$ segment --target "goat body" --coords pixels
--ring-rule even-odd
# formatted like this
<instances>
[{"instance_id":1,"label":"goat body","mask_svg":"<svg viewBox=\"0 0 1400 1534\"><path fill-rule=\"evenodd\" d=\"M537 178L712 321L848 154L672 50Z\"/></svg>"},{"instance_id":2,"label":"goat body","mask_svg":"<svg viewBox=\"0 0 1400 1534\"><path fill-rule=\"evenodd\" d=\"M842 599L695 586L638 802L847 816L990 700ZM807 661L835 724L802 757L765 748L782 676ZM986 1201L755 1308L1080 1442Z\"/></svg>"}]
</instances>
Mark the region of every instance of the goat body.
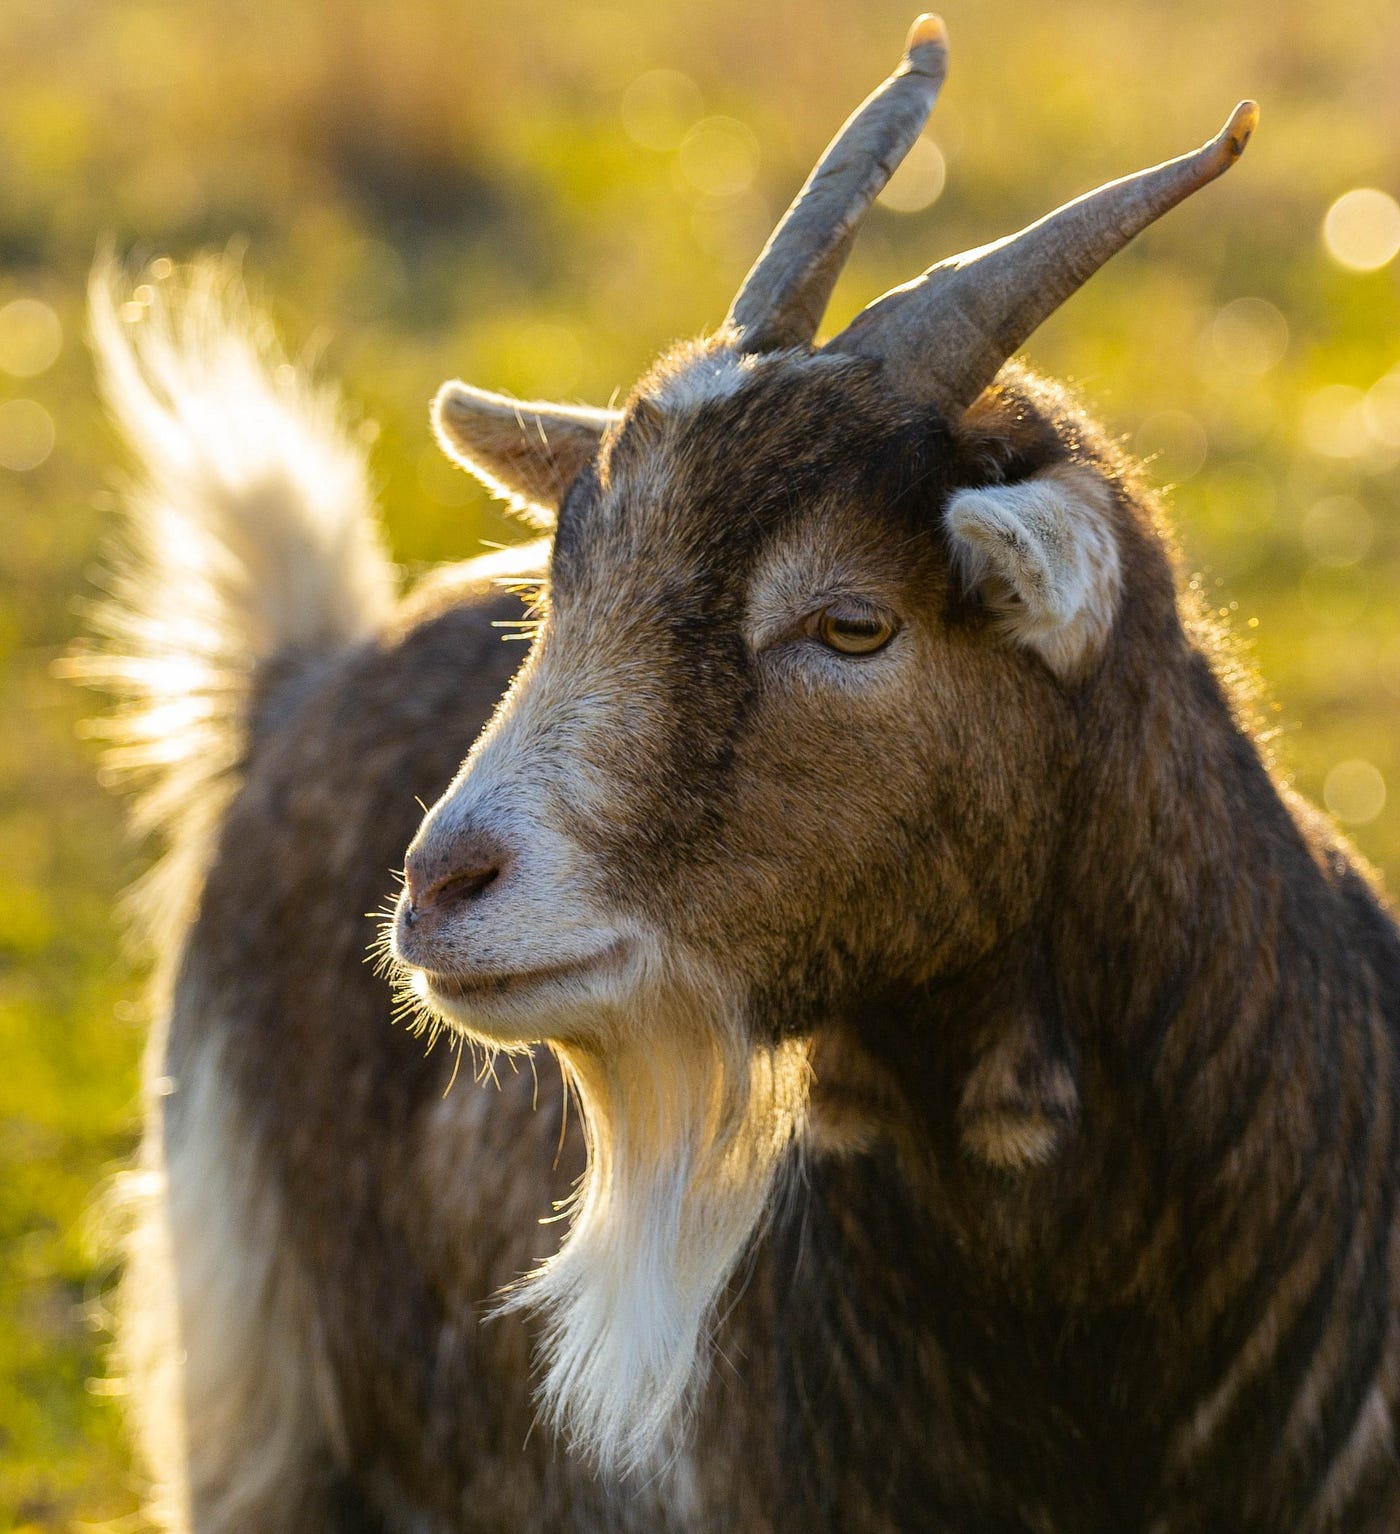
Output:
<instances>
[{"instance_id":1,"label":"goat body","mask_svg":"<svg viewBox=\"0 0 1400 1534\"><path fill-rule=\"evenodd\" d=\"M98 325L114 406L148 459L146 526L190 535L146 538L113 622L116 653L87 670L132 694L127 751L158 774L150 811L174 846L150 1120L122 1335L166 1522L200 1531L924 1530L1062 1534L1393 1530L1399 1522L1396 1227L1400 935L1373 884L1328 828L1275 784L1176 583L1155 507L1127 465L1059 391L1011 365L968 408L892 390L877 356L792 343L747 352L732 330L665 359L617 412L557 412L450 387L438 407L444 445L501 493L558 515L553 544L438 573L396 606L356 473L327 507L298 466L354 460L314 397L283 389L206 289L198 325L159 305L146 340ZM402 976L440 1022L500 1052L486 1092L392 1026L390 989L362 960L367 923L412 841L391 935ZM492 625L522 611L490 578L543 572L548 610L520 675ZM208 664L180 669L193 546ZM532 1359L542 1359L545 1423L533 1429ZM230 376L247 417L222 432ZM583 1109L560 1127L567 1078ZM568 1226L537 1221L570 1199Z\"/></svg>"}]
</instances>

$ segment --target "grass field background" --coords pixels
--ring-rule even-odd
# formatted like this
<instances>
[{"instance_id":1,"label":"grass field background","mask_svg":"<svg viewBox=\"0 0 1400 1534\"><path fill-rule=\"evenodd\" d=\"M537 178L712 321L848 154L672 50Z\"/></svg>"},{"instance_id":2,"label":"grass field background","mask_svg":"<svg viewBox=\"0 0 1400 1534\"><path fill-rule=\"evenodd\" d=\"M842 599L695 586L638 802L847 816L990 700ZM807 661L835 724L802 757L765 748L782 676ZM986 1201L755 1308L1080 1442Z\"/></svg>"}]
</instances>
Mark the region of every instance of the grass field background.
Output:
<instances>
[{"instance_id":1,"label":"grass field background","mask_svg":"<svg viewBox=\"0 0 1400 1534\"><path fill-rule=\"evenodd\" d=\"M426 399L451 374L518 392L604 402L672 338L714 325L771 223L837 122L894 62L913 7L884 0L759 0L607 5L403 0L8 0L0 10L0 868L0 1528L132 1527L135 1493L114 1401L100 1389L101 1295L111 1276L84 1240L94 1188L131 1151L142 1033L141 958L123 949L113 903L143 864L76 728L93 706L53 677L112 525L119 454L95 403L83 338L83 284L102 244L143 259L233 248L295 357L338 380L372 452L395 556L407 567L467 553L511 529L429 443ZM1400 11L1391 0L1236 0L1235 5L951 0L952 73L923 145L862 238L831 310L834 327L877 292L948 252L1004 234L1092 184L1194 146L1247 94L1261 99L1263 124L1241 165L1122 255L1031 341L1031 359L1071 380L1172 491L1185 562L1265 679L1277 754L1302 791L1326 804L1393 884L1400 875L1400 261Z\"/></svg>"}]
</instances>

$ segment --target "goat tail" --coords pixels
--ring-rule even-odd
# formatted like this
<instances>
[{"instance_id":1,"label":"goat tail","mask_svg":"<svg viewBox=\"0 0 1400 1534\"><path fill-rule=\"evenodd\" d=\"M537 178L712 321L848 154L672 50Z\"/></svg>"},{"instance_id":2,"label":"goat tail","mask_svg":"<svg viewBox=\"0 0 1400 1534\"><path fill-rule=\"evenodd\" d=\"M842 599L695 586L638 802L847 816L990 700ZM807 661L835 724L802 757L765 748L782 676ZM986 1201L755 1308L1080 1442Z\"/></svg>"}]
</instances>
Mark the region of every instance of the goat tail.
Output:
<instances>
[{"instance_id":1,"label":"goat tail","mask_svg":"<svg viewBox=\"0 0 1400 1534\"><path fill-rule=\"evenodd\" d=\"M261 1404L247 1397L248 1366L218 1354L219 1380L244 1383L220 1393L208 1384L208 1347L194 1373L181 1338L203 1301L237 1316L237 1307L209 1276L206 1249L255 1296L265 1293L254 1279L277 1246L253 1220L254 1237L202 1243L189 1235L191 1199L216 1231L238 1231L239 1199L252 1198L257 1180L218 1195L220 1165L243 1166L247 1137L225 1135L216 1167L188 1163L212 1131L181 1152L165 1132L167 991L225 816L259 729L292 679L377 631L394 601L395 578L376 526L363 451L342 424L334 396L297 376L248 302L230 262L210 258L175 272L163 261L138 278L100 261L90 286L90 328L102 393L135 464L123 497L123 532L108 563L104 594L89 609L87 643L64 664L67 674L110 695L114 707L91 728L106 741L106 776L133 788L133 829L157 838L162 855L132 893L132 917L157 958L156 1017L147 1055L147 1127L138 1166L115 1179L94 1224L94 1243L122 1253L124 1272L112 1300L115 1335L110 1365L128 1393L128 1417L150 1480L147 1515L160 1530L187 1531L196 1499L200 1528L249 1527L246 1519L217 1520L209 1507L238 1508L249 1477L210 1488L208 1466L226 1467L229 1413L256 1420L272 1467L285 1463L281 1446L300 1419L280 1396ZM181 1089L206 1120L235 1111L227 1092L201 1083L213 1068L189 1064Z\"/></svg>"},{"instance_id":2,"label":"goat tail","mask_svg":"<svg viewBox=\"0 0 1400 1534\"><path fill-rule=\"evenodd\" d=\"M90 644L68 662L68 673L113 695L116 709L93 728L109 740L105 769L114 778L135 780L133 827L162 839L166 853L135 893L135 914L153 937L184 924L248 744L252 713L270 664L327 654L371 635L393 602L394 576L376 527L363 452L341 423L336 400L327 390L310 386L280 357L267 322L254 313L229 262L210 258L174 273L161 261L136 285L110 261L100 262L89 288L91 333L104 399L137 463L125 500L125 537L110 573L107 599L93 605Z\"/></svg>"}]
</instances>

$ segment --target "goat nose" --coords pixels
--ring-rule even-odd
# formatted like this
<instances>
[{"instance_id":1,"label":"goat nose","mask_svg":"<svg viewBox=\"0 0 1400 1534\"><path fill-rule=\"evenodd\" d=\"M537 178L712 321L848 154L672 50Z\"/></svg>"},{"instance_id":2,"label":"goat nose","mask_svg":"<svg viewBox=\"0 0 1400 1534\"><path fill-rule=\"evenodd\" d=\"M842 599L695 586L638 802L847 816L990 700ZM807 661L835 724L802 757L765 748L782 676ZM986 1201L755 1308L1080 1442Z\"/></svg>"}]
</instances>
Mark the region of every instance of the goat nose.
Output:
<instances>
[{"instance_id":1,"label":"goat nose","mask_svg":"<svg viewBox=\"0 0 1400 1534\"><path fill-rule=\"evenodd\" d=\"M503 875L509 860L506 850L496 838L482 830L464 830L443 838L432 833L409 849L405 863L406 917L411 924L418 916L431 912L440 913L455 905L466 904L481 895Z\"/></svg>"}]
</instances>

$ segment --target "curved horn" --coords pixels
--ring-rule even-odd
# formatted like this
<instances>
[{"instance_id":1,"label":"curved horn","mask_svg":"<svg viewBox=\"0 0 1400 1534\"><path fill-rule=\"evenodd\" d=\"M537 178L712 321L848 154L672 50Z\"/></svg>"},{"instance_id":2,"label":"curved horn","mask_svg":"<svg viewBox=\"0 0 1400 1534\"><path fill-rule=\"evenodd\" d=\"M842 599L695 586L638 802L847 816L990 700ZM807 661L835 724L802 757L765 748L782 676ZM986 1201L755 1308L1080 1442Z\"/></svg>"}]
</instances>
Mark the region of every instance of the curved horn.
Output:
<instances>
[{"instance_id":1,"label":"curved horn","mask_svg":"<svg viewBox=\"0 0 1400 1534\"><path fill-rule=\"evenodd\" d=\"M811 343L863 217L921 131L943 82L947 63L947 30L938 16L922 15L912 25L900 66L850 117L828 148L770 238L730 307L726 322L746 351L758 352Z\"/></svg>"},{"instance_id":2,"label":"curved horn","mask_svg":"<svg viewBox=\"0 0 1400 1534\"><path fill-rule=\"evenodd\" d=\"M1105 185L1065 205L1013 236L949 259L872 303L829 345L829 349L881 358L895 388L956 414L971 404L1033 331L1108 260L1155 220L1228 169L1243 151L1259 119L1256 104L1240 102L1219 134L1197 151Z\"/></svg>"}]
</instances>

